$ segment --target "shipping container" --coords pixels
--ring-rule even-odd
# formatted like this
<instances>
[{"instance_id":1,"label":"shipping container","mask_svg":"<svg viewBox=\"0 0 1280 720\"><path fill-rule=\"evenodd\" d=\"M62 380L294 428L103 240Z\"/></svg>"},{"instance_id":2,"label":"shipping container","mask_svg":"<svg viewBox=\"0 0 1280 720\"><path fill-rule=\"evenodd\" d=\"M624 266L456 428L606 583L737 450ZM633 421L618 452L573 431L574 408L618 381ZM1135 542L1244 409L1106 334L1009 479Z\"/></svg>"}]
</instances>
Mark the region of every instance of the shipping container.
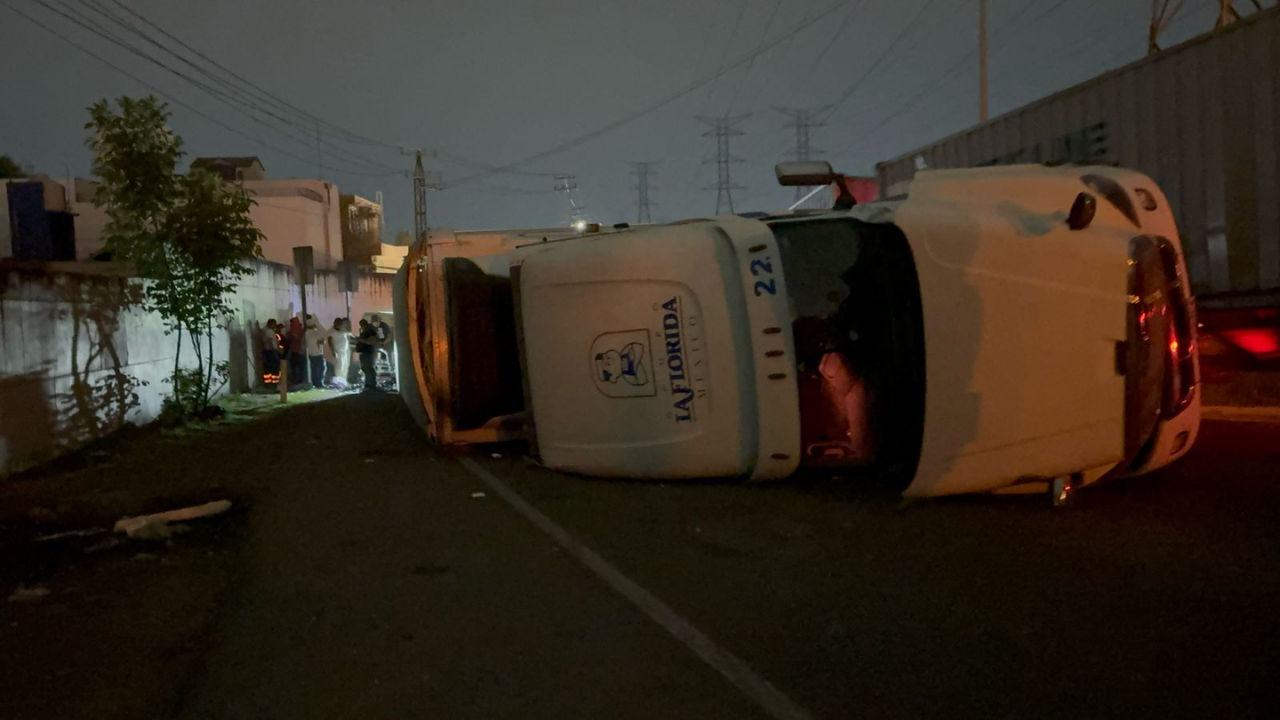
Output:
<instances>
[{"instance_id":1,"label":"shipping container","mask_svg":"<svg viewBox=\"0 0 1280 720\"><path fill-rule=\"evenodd\" d=\"M1273 8L1060 92L877 166L883 195L900 195L917 170L1025 163L1060 163L1117 165L1138 170L1157 180L1172 204L1184 242L1193 287L1205 305L1276 305L1280 296L1280 151L1280 8Z\"/></svg>"}]
</instances>

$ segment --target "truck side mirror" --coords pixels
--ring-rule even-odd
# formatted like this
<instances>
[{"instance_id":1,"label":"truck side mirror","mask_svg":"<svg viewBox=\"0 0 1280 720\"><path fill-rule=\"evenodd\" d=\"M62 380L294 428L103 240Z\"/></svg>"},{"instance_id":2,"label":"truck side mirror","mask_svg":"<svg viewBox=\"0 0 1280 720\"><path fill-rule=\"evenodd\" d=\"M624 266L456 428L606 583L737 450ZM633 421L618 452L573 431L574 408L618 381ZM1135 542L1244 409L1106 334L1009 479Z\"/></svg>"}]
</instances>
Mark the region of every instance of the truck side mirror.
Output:
<instances>
[{"instance_id":1,"label":"truck side mirror","mask_svg":"<svg viewBox=\"0 0 1280 720\"><path fill-rule=\"evenodd\" d=\"M835 181L837 176L830 164L824 161L799 161L797 162L786 162L775 165L775 173L780 185L789 187L794 186L809 186L828 185Z\"/></svg>"}]
</instances>

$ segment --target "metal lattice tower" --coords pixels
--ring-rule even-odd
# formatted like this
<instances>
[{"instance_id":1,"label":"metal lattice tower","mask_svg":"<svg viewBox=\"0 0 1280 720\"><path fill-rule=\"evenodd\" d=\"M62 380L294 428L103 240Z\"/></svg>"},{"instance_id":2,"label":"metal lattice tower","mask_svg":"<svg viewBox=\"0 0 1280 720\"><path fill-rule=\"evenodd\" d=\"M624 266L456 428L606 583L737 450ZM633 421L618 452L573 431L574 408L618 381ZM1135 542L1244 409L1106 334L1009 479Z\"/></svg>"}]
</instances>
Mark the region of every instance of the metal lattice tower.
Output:
<instances>
[{"instance_id":1,"label":"metal lattice tower","mask_svg":"<svg viewBox=\"0 0 1280 720\"><path fill-rule=\"evenodd\" d=\"M585 222L585 206L578 204L575 194L578 188L575 174L561 174L554 176L554 191L565 193L569 203L570 217L570 225L574 225L580 222Z\"/></svg>"},{"instance_id":2,"label":"metal lattice tower","mask_svg":"<svg viewBox=\"0 0 1280 720\"><path fill-rule=\"evenodd\" d=\"M715 159L709 159L704 162L710 163L714 162L717 166L717 183L704 189L717 189L716 215L721 214L723 208L727 207L729 213L734 213L731 190L746 188L732 183L730 169L732 164L743 162L741 158L733 156L730 152L730 137L743 135L745 133L736 126L751 116L744 114L732 117L715 117L697 116L696 119L711 126L712 129L704 133L704 137L715 136L717 145L717 154Z\"/></svg>"},{"instance_id":3,"label":"metal lattice tower","mask_svg":"<svg viewBox=\"0 0 1280 720\"><path fill-rule=\"evenodd\" d=\"M818 118L831 106L825 106L820 108L808 109L774 107L775 110L791 118L791 121L782 127L795 129L795 138L794 161L807 161L813 158L814 151L810 143L812 128L823 127L826 123ZM795 199L797 203L812 191L812 187L796 187ZM821 207L822 199L819 195L807 202L805 206L816 207Z\"/></svg>"},{"instance_id":4,"label":"metal lattice tower","mask_svg":"<svg viewBox=\"0 0 1280 720\"><path fill-rule=\"evenodd\" d=\"M1187 0L1152 0L1151 20L1148 31L1148 55L1154 55L1162 50L1159 44L1160 38L1185 6ZM1233 0L1216 0L1217 10L1215 22L1216 30L1244 18L1242 14L1236 7ZM1265 8L1258 0L1249 0L1254 10L1260 12Z\"/></svg>"},{"instance_id":5,"label":"metal lattice tower","mask_svg":"<svg viewBox=\"0 0 1280 720\"><path fill-rule=\"evenodd\" d=\"M637 161L627 163L632 167L631 174L637 178L637 223L651 223L651 205L657 203L652 203L649 196L650 190L655 189L650 183L650 177L654 174L651 169L654 162L646 162Z\"/></svg>"},{"instance_id":6,"label":"metal lattice tower","mask_svg":"<svg viewBox=\"0 0 1280 720\"><path fill-rule=\"evenodd\" d=\"M1232 0L1218 0L1219 9L1218 16L1215 27L1220 28L1233 22L1241 19L1241 16L1234 6ZM1256 9L1260 11L1263 9L1256 0L1253 0L1253 4Z\"/></svg>"}]
</instances>

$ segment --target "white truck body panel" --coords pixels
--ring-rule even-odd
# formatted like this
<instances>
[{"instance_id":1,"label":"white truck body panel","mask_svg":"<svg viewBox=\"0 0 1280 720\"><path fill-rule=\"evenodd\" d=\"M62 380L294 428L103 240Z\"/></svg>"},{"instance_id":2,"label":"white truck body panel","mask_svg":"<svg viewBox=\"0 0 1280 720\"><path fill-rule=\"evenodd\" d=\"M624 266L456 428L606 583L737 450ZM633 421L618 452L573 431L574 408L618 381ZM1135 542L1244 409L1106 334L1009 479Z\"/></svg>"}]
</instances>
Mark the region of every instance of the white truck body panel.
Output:
<instances>
[{"instance_id":1,"label":"white truck body panel","mask_svg":"<svg viewBox=\"0 0 1280 720\"><path fill-rule=\"evenodd\" d=\"M709 222L641 229L613 236L582 239L537 249L522 260L520 283L527 379L539 453L546 466L590 475L650 478L746 477L761 479L787 477L799 463L799 404L792 365L786 292L781 273L751 272L752 260L776 259L773 236L762 223L731 217ZM773 293L755 291L756 281L772 283Z\"/></svg>"},{"instance_id":2,"label":"white truck body panel","mask_svg":"<svg viewBox=\"0 0 1280 720\"><path fill-rule=\"evenodd\" d=\"M444 417L428 412L440 442L485 442L511 435L486 429L455 432L450 421L443 263L449 257L472 257L488 276L513 278L527 420L541 460L548 467L597 477L779 479L794 474L803 459L793 308L775 233L766 222L729 216L711 220L553 238L550 242L519 232L486 234L480 243L442 237L409 254L420 258L421 290L430 296L431 403ZM925 381L923 431L918 465L904 495L919 497L999 490L1026 481L1073 475L1090 483L1124 462L1117 472L1142 473L1172 462L1192 447L1199 424L1199 399L1194 389L1180 412L1162 414L1146 453L1137 462L1126 448L1126 379L1119 364L1130 331L1130 242L1143 235L1162 237L1181 252L1167 199L1148 177L1113 168L1023 166L918 173L907 197L825 214L899 230L910 248L920 289ZM1064 221L1090 176L1121 185L1130 198L1150 196L1151 203L1123 210L1099 195L1093 222L1084 230L1071 230ZM1189 297L1184 264L1178 282Z\"/></svg>"}]
</instances>

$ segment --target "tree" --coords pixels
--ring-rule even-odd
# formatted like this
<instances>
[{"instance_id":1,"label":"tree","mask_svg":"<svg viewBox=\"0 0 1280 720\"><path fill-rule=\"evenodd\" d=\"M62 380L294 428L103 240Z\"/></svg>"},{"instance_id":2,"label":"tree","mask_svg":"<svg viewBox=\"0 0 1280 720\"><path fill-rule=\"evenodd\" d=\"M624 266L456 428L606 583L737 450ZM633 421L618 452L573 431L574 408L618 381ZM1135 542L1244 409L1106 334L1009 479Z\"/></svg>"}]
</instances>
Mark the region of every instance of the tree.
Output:
<instances>
[{"instance_id":1,"label":"tree","mask_svg":"<svg viewBox=\"0 0 1280 720\"><path fill-rule=\"evenodd\" d=\"M246 262L261 255L261 235L248 216L253 203L242 187L203 169L183 175L175 171L182 153L182 139L169 129L167 106L153 97L137 98L121 97L114 108L106 99L91 106L88 143L94 154L93 171L100 181L94 204L106 209L105 248L116 258L132 263L145 282L142 305L162 318L168 334L176 335L174 368L170 380L173 392L166 402L167 410L185 416L203 411L227 379L228 363L214 361L214 334L233 310L228 301L240 278L252 273ZM181 361L184 335L195 356L194 367L183 368Z\"/></svg>"},{"instance_id":2,"label":"tree","mask_svg":"<svg viewBox=\"0 0 1280 720\"><path fill-rule=\"evenodd\" d=\"M0 155L0 179L7 179L23 177L24 174L20 166L7 155Z\"/></svg>"}]
</instances>

